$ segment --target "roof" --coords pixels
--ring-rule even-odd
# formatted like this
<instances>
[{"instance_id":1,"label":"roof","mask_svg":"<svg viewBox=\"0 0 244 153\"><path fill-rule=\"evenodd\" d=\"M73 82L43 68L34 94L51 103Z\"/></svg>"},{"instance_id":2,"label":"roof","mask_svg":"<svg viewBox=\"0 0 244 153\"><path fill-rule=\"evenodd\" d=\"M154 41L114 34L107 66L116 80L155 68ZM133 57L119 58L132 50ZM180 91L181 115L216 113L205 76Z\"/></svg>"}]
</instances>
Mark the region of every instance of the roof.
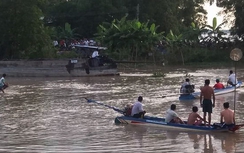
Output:
<instances>
[{"instance_id":1,"label":"roof","mask_svg":"<svg viewBox=\"0 0 244 153\"><path fill-rule=\"evenodd\" d=\"M106 47L95 46L81 45L74 45L75 47L86 48L92 49L105 50L108 48Z\"/></svg>"}]
</instances>

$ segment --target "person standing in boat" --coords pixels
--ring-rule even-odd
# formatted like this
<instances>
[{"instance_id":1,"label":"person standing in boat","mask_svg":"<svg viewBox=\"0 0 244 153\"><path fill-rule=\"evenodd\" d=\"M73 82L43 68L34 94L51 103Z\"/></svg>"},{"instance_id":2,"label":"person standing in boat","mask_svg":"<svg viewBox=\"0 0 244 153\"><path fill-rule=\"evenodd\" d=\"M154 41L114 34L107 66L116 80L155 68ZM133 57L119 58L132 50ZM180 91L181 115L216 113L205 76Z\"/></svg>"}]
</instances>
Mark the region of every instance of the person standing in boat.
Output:
<instances>
[{"instance_id":1,"label":"person standing in boat","mask_svg":"<svg viewBox=\"0 0 244 153\"><path fill-rule=\"evenodd\" d=\"M210 82L209 78L208 80L207 78L205 81L205 86L201 88L200 99L200 104L203 109L203 113L204 113L203 119L206 120L206 116L208 112L208 123L209 127L211 123L211 118L212 108L215 107L215 96L213 88L209 86ZM212 104L212 100L213 98L213 102Z\"/></svg>"},{"instance_id":2,"label":"person standing in boat","mask_svg":"<svg viewBox=\"0 0 244 153\"><path fill-rule=\"evenodd\" d=\"M229 103L227 102L226 101L223 105L224 109L225 110L221 111L220 116L220 123L225 124L225 126L231 126L235 124L235 119L233 110L229 109Z\"/></svg>"},{"instance_id":3,"label":"person standing in boat","mask_svg":"<svg viewBox=\"0 0 244 153\"><path fill-rule=\"evenodd\" d=\"M218 79L216 79L216 84L212 87L215 89L224 89L225 88L223 84L219 82L221 81Z\"/></svg>"},{"instance_id":4,"label":"person standing in boat","mask_svg":"<svg viewBox=\"0 0 244 153\"><path fill-rule=\"evenodd\" d=\"M175 112L176 108L176 105L174 104L172 104L170 108L170 110L169 108L166 112L165 122L170 123L179 123L184 124L184 122L179 118L177 113Z\"/></svg>"},{"instance_id":5,"label":"person standing in boat","mask_svg":"<svg viewBox=\"0 0 244 153\"><path fill-rule=\"evenodd\" d=\"M185 81L181 86L180 92L183 93L187 93L187 91L186 86L191 85L190 80L191 79L186 78Z\"/></svg>"},{"instance_id":6,"label":"person standing in boat","mask_svg":"<svg viewBox=\"0 0 244 153\"><path fill-rule=\"evenodd\" d=\"M227 85L227 87L229 83L230 85L234 86L238 83L237 79L235 75L236 74L232 72L234 71L230 70L229 79L228 77Z\"/></svg>"},{"instance_id":7,"label":"person standing in boat","mask_svg":"<svg viewBox=\"0 0 244 153\"><path fill-rule=\"evenodd\" d=\"M92 66L96 67L100 65L100 63L99 54L97 50L95 50L92 54Z\"/></svg>"},{"instance_id":8,"label":"person standing in boat","mask_svg":"<svg viewBox=\"0 0 244 153\"><path fill-rule=\"evenodd\" d=\"M4 88L5 90L8 86L8 85L5 81L6 74L3 74L1 79L0 80L0 89L4 94Z\"/></svg>"},{"instance_id":9,"label":"person standing in boat","mask_svg":"<svg viewBox=\"0 0 244 153\"><path fill-rule=\"evenodd\" d=\"M144 118L144 116L146 112L143 108L142 103L143 98L144 97L140 96L138 97L138 101L134 103L134 104L131 111L131 116L135 118Z\"/></svg>"}]
</instances>

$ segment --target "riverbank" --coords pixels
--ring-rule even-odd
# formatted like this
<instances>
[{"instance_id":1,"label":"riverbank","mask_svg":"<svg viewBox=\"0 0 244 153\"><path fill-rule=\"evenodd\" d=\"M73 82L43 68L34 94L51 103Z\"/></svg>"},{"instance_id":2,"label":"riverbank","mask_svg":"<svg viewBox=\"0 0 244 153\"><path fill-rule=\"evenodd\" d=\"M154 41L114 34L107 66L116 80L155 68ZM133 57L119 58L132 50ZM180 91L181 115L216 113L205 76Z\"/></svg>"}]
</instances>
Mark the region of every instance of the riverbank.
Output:
<instances>
[{"instance_id":1,"label":"riverbank","mask_svg":"<svg viewBox=\"0 0 244 153\"><path fill-rule=\"evenodd\" d=\"M69 64L67 59L64 60L45 60L31 61L27 60L11 61L0 61L0 65L1 73L6 73L8 77L69 77L70 75L67 71L65 65Z\"/></svg>"},{"instance_id":2,"label":"riverbank","mask_svg":"<svg viewBox=\"0 0 244 153\"><path fill-rule=\"evenodd\" d=\"M1 74L6 73L8 77L71 77L71 76L68 72L65 67L68 63L69 59L62 59L58 60L27 60L5 61L0 61L0 70ZM182 69L192 69L197 68L195 69L204 68L213 68L217 69L222 68L232 68L234 67L234 63L189 63L183 66L184 65L166 65L160 64L154 65L153 63L147 64L149 63L132 64L128 64L122 63L124 64L118 64L118 70L124 72L141 72L145 71L153 74L154 72L158 72L167 73L173 70ZM237 64L237 67L239 67L243 64Z\"/></svg>"}]
</instances>

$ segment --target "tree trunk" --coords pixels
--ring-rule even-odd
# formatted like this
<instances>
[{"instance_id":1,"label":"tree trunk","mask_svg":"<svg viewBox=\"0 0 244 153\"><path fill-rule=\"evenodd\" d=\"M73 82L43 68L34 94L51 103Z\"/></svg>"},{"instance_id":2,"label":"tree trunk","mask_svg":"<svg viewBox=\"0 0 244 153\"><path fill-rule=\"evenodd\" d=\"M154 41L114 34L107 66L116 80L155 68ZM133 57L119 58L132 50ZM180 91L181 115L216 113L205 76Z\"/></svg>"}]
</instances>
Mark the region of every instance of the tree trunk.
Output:
<instances>
[{"instance_id":1,"label":"tree trunk","mask_svg":"<svg viewBox=\"0 0 244 153\"><path fill-rule=\"evenodd\" d=\"M180 50L182 60L183 66L184 64L184 59L182 50Z\"/></svg>"}]
</instances>

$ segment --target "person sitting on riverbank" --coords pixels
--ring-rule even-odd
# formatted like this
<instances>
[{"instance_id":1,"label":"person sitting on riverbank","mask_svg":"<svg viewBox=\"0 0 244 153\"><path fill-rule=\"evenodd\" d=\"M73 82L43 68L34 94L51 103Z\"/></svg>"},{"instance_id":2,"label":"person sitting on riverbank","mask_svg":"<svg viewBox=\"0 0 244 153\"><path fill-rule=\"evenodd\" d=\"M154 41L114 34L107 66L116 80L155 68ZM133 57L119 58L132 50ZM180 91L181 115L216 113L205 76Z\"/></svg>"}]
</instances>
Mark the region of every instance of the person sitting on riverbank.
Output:
<instances>
[{"instance_id":1,"label":"person sitting on riverbank","mask_svg":"<svg viewBox=\"0 0 244 153\"><path fill-rule=\"evenodd\" d=\"M201 125L203 120L204 123L207 123L207 121L202 118L197 112L198 112L198 107L194 106L192 108L192 113L189 114L187 124L190 125Z\"/></svg>"},{"instance_id":2,"label":"person sitting on riverbank","mask_svg":"<svg viewBox=\"0 0 244 153\"><path fill-rule=\"evenodd\" d=\"M4 88L5 90L8 86L8 82L7 84L5 81L6 74L3 74L1 79L0 80L0 89L4 94Z\"/></svg>"},{"instance_id":3,"label":"person sitting on riverbank","mask_svg":"<svg viewBox=\"0 0 244 153\"><path fill-rule=\"evenodd\" d=\"M223 125L225 124L227 126L231 126L235 124L235 119L233 110L229 109L229 103L227 102L226 101L223 105L224 109L220 114L220 123L224 124Z\"/></svg>"},{"instance_id":4,"label":"person sitting on riverbank","mask_svg":"<svg viewBox=\"0 0 244 153\"><path fill-rule=\"evenodd\" d=\"M212 87L215 89L224 89L225 88L223 84L219 82L221 81L218 79L216 79L216 84Z\"/></svg>"},{"instance_id":5,"label":"person sitting on riverbank","mask_svg":"<svg viewBox=\"0 0 244 153\"><path fill-rule=\"evenodd\" d=\"M174 104L172 104L170 108L170 110L169 108L166 112L165 122L170 123L179 123L184 124L184 122L179 118L177 113L175 112L176 108L176 105Z\"/></svg>"},{"instance_id":6,"label":"person sitting on riverbank","mask_svg":"<svg viewBox=\"0 0 244 153\"><path fill-rule=\"evenodd\" d=\"M142 103L143 98L144 97L140 96L138 97L138 101L134 103L133 108L132 106L131 116L135 118L144 118L144 116L146 112L143 108Z\"/></svg>"}]
</instances>

